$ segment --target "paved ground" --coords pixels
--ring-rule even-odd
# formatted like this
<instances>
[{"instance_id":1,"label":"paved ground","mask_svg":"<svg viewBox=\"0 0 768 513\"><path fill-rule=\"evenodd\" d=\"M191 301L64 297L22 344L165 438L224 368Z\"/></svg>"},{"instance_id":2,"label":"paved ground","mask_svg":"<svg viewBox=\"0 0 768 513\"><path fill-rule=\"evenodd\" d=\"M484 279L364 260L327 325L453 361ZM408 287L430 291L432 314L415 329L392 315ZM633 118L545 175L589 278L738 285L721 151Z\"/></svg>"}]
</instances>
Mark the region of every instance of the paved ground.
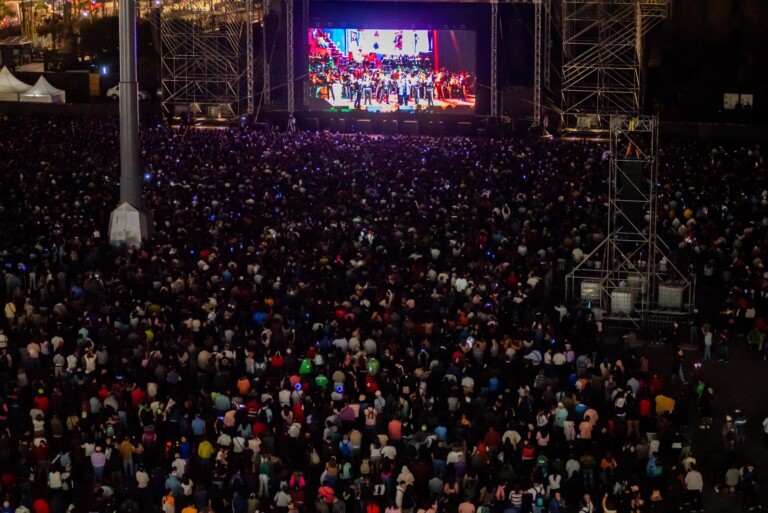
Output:
<instances>
[{"instance_id":1,"label":"paved ground","mask_svg":"<svg viewBox=\"0 0 768 513\"><path fill-rule=\"evenodd\" d=\"M723 513L742 511L742 498L740 492L733 496L715 492L714 486L723 480L727 467L725 463L725 452L720 433L726 414L732 414L737 407L743 411L748 421L746 449L736 457L738 466L748 463L756 465L761 478L758 494L758 504L768 504L768 444L763 437L762 422L768 414L768 362L752 361L745 340L733 344L731 351L731 363L725 363L714 360L703 361L701 352L689 349L685 353L685 364L689 374L693 371L694 363L700 362L704 380L712 384L715 396L714 407L714 426L708 430L700 430L694 397L692 391L687 402L689 423L687 433L705 479L704 507L706 512ZM670 378L672 374L673 351L672 347L645 344L642 350L651 358L651 370L660 374L675 392L680 390L680 385ZM666 498L667 511L679 511L681 507L681 492L673 489Z\"/></svg>"},{"instance_id":2,"label":"paved ground","mask_svg":"<svg viewBox=\"0 0 768 513\"><path fill-rule=\"evenodd\" d=\"M721 434L721 430L726 414L730 414L736 409L742 409L747 419L747 437L745 450L737 456L736 464L740 465L747 463L755 465L762 477L758 492L759 504L764 504L768 496L768 446L763 435L762 422L768 414L768 361L752 361L746 342L741 340L733 345L731 363L724 363L714 360L702 361L704 379L712 383L715 397L714 408L714 425L711 430L703 431L698 429L695 423L689 423L694 452L707 470L705 504L707 511L718 512L739 511L743 505L740 494L730 498L727 494L716 494L713 486L718 480L722 480L727 469ZM687 361L700 361L700 354L688 352Z\"/></svg>"}]
</instances>

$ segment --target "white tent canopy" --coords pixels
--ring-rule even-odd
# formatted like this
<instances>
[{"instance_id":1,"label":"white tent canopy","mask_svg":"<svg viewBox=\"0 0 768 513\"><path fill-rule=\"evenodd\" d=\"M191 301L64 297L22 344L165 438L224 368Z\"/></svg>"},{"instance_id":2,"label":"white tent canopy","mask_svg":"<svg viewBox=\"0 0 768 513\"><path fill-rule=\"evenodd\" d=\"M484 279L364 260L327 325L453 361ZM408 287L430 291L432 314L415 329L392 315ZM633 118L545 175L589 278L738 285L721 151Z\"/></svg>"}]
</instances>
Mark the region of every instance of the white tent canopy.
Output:
<instances>
[{"instance_id":1,"label":"white tent canopy","mask_svg":"<svg viewBox=\"0 0 768 513\"><path fill-rule=\"evenodd\" d=\"M20 95L20 102L54 103L61 104L65 103L65 92L54 87L42 75L33 87L26 92Z\"/></svg>"},{"instance_id":2,"label":"white tent canopy","mask_svg":"<svg viewBox=\"0 0 768 513\"><path fill-rule=\"evenodd\" d=\"M14 76L6 66L0 72L0 101L19 101L19 95L28 91L31 87L31 86L21 81Z\"/></svg>"}]
</instances>

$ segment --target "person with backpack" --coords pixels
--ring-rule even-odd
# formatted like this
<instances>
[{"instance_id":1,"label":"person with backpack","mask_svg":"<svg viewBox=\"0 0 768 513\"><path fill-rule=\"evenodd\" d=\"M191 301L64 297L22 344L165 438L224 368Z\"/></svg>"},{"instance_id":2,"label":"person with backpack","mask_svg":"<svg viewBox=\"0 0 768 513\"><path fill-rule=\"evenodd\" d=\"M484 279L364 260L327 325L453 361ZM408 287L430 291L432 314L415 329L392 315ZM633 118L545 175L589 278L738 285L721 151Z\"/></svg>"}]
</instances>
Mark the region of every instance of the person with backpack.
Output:
<instances>
[{"instance_id":1,"label":"person with backpack","mask_svg":"<svg viewBox=\"0 0 768 513\"><path fill-rule=\"evenodd\" d=\"M531 509L532 513L541 513L544 511L545 503L545 489L539 480L535 480L532 487L525 492L531 496Z\"/></svg>"}]
</instances>

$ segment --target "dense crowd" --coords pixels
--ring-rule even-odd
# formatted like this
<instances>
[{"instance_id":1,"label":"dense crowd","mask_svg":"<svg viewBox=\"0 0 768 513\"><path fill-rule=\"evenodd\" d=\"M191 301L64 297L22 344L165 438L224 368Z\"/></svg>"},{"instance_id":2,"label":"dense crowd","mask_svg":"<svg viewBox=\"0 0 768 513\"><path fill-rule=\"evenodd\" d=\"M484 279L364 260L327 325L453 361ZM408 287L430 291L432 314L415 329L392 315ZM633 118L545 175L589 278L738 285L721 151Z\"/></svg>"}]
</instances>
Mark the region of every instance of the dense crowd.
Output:
<instances>
[{"instance_id":1,"label":"dense crowd","mask_svg":"<svg viewBox=\"0 0 768 513\"><path fill-rule=\"evenodd\" d=\"M607 195L607 142L414 137L144 128L141 143L146 199L156 231L146 246L115 253L106 241L107 222L118 197L117 124L105 120L3 119L0 126L5 151L0 176L0 221L4 316L0 336L0 482L2 513L133 512L162 509L166 513L275 511L281 513L469 513L663 511L679 491L697 508L703 481L685 436L690 398L695 401L705 428L712 416L712 388L680 365L679 377L654 374L647 354L627 346L604 352L600 324L590 310L563 307L562 275L604 238ZM719 348L744 334L761 358L767 290L764 266L768 228L768 182L760 149L678 144L661 150L658 228L677 266L691 270L725 298L706 327L697 324L690 332L704 344L717 332ZM738 414L722 433L746 507L754 506L756 473L741 448ZM690 336L683 329L674 336L677 344ZM672 386L682 378L691 388Z\"/></svg>"}]
</instances>

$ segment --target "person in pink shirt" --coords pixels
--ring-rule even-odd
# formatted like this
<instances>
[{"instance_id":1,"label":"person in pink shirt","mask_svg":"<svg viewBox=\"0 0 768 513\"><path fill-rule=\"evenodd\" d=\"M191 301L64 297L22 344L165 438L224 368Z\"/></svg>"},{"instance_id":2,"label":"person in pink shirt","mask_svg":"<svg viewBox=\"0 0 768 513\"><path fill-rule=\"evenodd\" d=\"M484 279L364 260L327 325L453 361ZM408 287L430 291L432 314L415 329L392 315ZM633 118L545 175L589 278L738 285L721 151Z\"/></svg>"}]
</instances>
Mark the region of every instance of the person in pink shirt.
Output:
<instances>
[{"instance_id":1,"label":"person in pink shirt","mask_svg":"<svg viewBox=\"0 0 768 513\"><path fill-rule=\"evenodd\" d=\"M97 446L92 454L90 458L94 473L93 478L94 483L101 483L103 479L106 462L106 456L101 446Z\"/></svg>"},{"instance_id":2,"label":"person in pink shirt","mask_svg":"<svg viewBox=\"0 0 768 513\"><path fill-rule=\"evenodd\" d=\"M592 436L593 425L589 416L585 415L584 419L579 425L579 438L583 440L591 440Z\"/></svg>"},{"instance_id":3,"label":"person in pink shirt","mask_svg":"<svg viewBox=\"0 0 768 513\"><path fill-rule=\"evenodd\" d=\"M474 513L476 512L476 508L474 504L470 501L466 500L458 505L458 513Z\"/></svg>"},{"instance_id":4,"label":"person in pink shirt","mask_svg":"<svg viewBox=\"0 0 768 513\"><path fill-rule=\"evenodd\" d=\"M598 421L598 416L597 411L592 408L590 408L585 411L584 416L585 419L589 418L589 421L593 428L595 427Z\"/></svg>"}]
</instances>

